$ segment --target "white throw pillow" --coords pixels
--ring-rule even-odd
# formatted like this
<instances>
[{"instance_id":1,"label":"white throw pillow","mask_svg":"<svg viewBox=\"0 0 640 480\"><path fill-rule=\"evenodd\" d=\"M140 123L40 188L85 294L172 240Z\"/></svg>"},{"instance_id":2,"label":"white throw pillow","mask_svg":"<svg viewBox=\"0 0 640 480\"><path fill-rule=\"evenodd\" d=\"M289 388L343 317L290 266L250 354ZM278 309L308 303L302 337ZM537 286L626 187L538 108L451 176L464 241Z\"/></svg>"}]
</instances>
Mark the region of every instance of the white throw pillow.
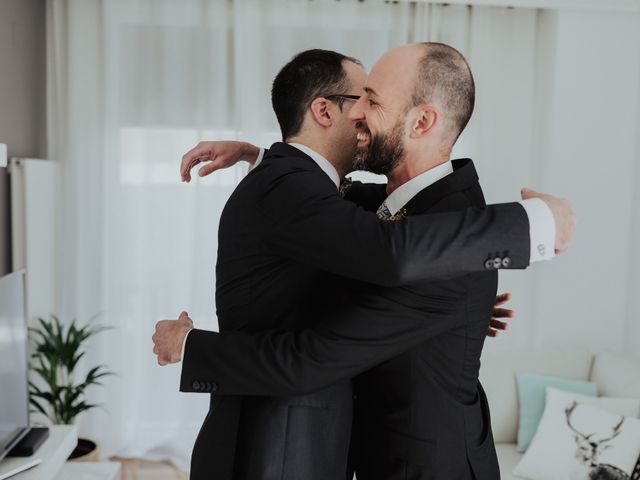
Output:
<instances>
[{"instance_id":1,"label":"white throw pillow","mask_svg":"<svg viewBox=\"0 0 640 480\"><path fill-rule=\"evenodd\" d=\"M512 474L534 480L587 480L591 478L614 479L622 479L629 478L640 455L640 420L636 418L640 409L640 399L622 399L584 396L548 387L544 414L529 448ZM596 471L616 472L608 476L604 473L600 476L595 475ZM626 476L614 474L623 471Z\"/></svg>"}]
</instances>

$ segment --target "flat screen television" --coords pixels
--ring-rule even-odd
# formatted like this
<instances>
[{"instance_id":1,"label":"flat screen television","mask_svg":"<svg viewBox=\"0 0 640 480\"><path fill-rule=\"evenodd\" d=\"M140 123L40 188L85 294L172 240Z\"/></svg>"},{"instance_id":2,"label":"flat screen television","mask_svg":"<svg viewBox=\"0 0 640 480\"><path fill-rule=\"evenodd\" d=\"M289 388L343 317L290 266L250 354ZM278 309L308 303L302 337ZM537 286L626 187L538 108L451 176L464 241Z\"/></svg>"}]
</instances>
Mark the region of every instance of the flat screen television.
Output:
<instances>
[{"instance_id":1,"label":"flat screen television","mask_svg":"<svg viewBox=\"0 0 640 480\"><path fill-rule=\"evenodd\" d=\"M24 270L0 277L0 461L9 451L29 430L29 414L27 340L27 325L25 295L25 275Z\"/></svg>"}]
</instances>

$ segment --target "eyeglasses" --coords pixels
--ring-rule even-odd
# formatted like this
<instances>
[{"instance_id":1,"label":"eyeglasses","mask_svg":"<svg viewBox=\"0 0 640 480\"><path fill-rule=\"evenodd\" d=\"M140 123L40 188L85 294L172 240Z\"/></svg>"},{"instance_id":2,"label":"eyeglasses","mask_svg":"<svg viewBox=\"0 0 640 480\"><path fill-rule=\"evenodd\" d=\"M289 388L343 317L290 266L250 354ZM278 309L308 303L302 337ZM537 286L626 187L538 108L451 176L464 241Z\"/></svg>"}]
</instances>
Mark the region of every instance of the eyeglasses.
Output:
<instances>
[{"instance_id":1,"label":"eyeglasses","mask_svg":"<svg viewBox=\"0 0 640 480\"><path fill-rule=\"evenodd\" d=\"M340 99L347 100L356 101L360 99L360 95L339 94L333 94L323 97L330 100L331 99Z\"/></svg>"}]
</instances>

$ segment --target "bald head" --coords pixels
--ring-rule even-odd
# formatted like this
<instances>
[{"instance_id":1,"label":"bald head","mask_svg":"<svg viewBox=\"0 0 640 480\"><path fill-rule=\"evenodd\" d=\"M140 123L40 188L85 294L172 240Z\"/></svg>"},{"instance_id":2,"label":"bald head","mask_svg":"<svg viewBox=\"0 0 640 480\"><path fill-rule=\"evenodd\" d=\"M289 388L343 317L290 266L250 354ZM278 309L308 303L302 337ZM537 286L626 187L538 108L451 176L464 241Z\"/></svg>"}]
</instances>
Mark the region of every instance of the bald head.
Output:
<instances>
[{"instance_id":1,"label":"bald head","mask_svg":"<svg viewBox=\"0 0 640 480\"><path fill-rule=\"evenodd\" d=\"M423 104L436 104L440 106L445 120L451 147L465 128L472 114L475 101L475 87L473 77L468 64L462 54L452 47L444 44L430 42L406 46L415 52L419 51L416 69L415 82L411 99L411 107Z\"/></svg>"}]
</instances>

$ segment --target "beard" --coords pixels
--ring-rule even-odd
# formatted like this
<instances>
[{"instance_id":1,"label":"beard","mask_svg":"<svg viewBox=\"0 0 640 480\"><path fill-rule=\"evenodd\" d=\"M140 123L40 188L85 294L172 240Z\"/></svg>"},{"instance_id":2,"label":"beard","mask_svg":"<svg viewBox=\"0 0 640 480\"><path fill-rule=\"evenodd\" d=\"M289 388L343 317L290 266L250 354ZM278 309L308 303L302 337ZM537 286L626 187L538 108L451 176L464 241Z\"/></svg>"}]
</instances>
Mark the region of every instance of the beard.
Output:
<instances>
[{"instance_id":1,"label":"beard","mask_svg":"<svg viewBox=\"0 0 640 480\"><path fill-rule=\"evenodd\" d=\"M356 150L353 166L355 170L365 170L377 174L385 175L396 167L405 155L405 150L402 144L403 128L403 123L400 119L389 132L381 133L371 137L369 145L365 148Z\"/></svg>"}]
</instances>

